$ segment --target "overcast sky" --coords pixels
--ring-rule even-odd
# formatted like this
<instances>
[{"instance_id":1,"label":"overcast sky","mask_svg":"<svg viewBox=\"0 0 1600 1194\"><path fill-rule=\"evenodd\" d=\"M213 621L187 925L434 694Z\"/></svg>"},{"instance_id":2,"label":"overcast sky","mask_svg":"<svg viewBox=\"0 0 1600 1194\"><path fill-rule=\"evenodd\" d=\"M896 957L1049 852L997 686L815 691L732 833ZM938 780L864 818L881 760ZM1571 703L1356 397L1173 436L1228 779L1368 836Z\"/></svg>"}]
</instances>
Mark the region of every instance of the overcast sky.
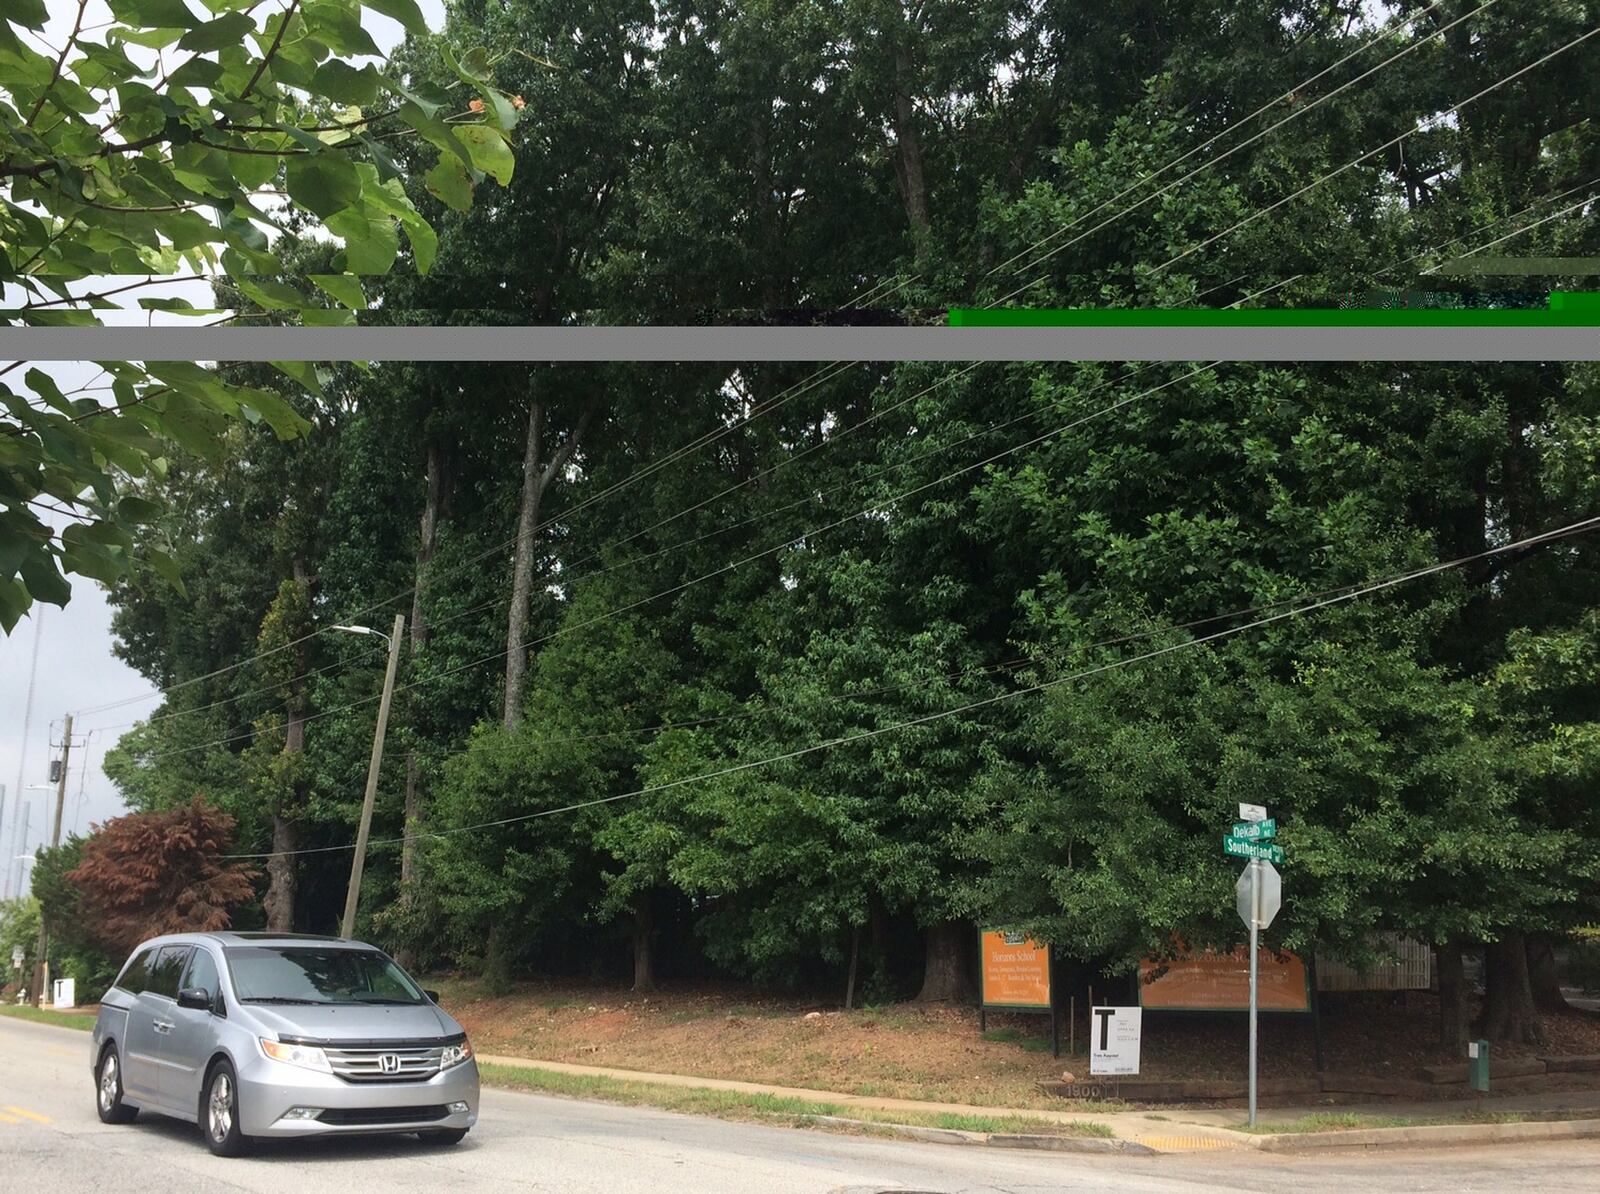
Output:
<instances>
[{"instance_id":1,"label":"overcast sky","mask_svg":"<svg viewBox=\"0 0 1600 1194\"><path fill-rule=\"evenodd\" d=\"M112 655L111 612L104 590L85 577L71 576L72 598L64 609L37 603L8 637L0 633L0 784L5 798L0 810L0 894L16 895L17 855L48 841L55 800L55 790L27 791L28 785L47 785L50 758L59 757L63 714L136 697L143 699L114 709L80 717L75 728L62 835L125 812L121 798L100 767L103 755L129 722L152 711L158 700L147 681ZM69 33L76 6L50 4L52 16L41 36L57 48ZM376 42L387 50L399 41L401 28L388 18L367 11L362 21ZM46 367L65 391L85 383L96 370L81 364L52 364ZM443 0L418 0L432 27L443 25ZM110 19L103 0L91 0L85 23L91 25ZM107 323L146 322L143 312L107 319ZM27 838L17 842L26 804ZM29 713L30 670L33 674L31 717Z\"/></svg>"}]
</instances>

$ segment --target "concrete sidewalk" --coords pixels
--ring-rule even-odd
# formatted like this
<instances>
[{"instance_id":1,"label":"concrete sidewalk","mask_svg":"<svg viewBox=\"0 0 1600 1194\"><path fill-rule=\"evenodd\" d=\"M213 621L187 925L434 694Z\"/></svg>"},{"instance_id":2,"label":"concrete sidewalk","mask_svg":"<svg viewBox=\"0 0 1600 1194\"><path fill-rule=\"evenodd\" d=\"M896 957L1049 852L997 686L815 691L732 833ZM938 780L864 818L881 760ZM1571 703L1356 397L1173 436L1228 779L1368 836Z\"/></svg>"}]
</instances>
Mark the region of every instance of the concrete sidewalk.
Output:
<instances>
[{"instance_id":1,"label":"concrete sidewalk","mask_svg":"<svg viewBox=\"0 0 1600 1194\"><path fill-rule=\"evenodd\" d=\"M1406 1117L1424 1119L1449 1119L1471 1114L1524 1114L1550 1116L1600 1116L1600 1090L1571 1091L1497 1096L1489 1095L1482 1098L1429 1101L1394 1101L1293 1108L1267 1107L1258 1111L1258 1123L1280 1124L1312 1115L1345 1115ZM1248 1122L1248 1110L1241 1108L1209 1109L1179 1109L1161 1113L1174 1120L1200 1125L1238 1129Z\"/></svg>"},{"instance_id":2,"label":"concrete sidewalk","mask_svg":"<svg viewBox=\"0 0 1600 1194\"><path fill-rule=\"evenodd\" d=\"M1422 1125L1402 1128L1354 1129L1275 1136L1241 1131L1248 1119L1245 1109L1201 1109L1185 1108L1094 1112L1071 1109L1010 1108L871 1096L749 1082L479 1054L481 1063L680 1088L706 1089L792 1098L849 1109L997 1117L1024 1117L1058 1123L1096 1123L1111 1129L1116 1139L1161 1152L1246 1148L1275 1150L1346 1145L1453 1143L1595 1134L1600 1116L1600 1090L1488 1097L1471 1101L1347 1104L1270 1109L1257 1116L1262 1125L1286 1123L1321 1114L1447 1119L1469 1113L1547 1115L1562 1121L1501 1124Z\"/></svg>"}]
</instances>

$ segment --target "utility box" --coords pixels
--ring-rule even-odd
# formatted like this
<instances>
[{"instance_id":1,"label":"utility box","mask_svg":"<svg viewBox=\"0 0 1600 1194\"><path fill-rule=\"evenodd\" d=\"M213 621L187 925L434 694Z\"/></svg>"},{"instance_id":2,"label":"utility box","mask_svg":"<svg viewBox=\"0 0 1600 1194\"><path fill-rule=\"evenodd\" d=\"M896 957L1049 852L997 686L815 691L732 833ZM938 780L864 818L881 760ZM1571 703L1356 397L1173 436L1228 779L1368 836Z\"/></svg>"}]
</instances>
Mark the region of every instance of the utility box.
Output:
<instances>
[{"instance_id":1,"label":"utility box","mask_svg":"<svg viewBox=\"0 0 1600 1194\"><path fill-rule=\"evenodd\" d=\"M1469 1065L1469 1085L1472 1090L1482 1093L1488 1093L1489 1086L1490 1045L1486 1039L1468 1043Z\"/></svg>"}]
</instances>

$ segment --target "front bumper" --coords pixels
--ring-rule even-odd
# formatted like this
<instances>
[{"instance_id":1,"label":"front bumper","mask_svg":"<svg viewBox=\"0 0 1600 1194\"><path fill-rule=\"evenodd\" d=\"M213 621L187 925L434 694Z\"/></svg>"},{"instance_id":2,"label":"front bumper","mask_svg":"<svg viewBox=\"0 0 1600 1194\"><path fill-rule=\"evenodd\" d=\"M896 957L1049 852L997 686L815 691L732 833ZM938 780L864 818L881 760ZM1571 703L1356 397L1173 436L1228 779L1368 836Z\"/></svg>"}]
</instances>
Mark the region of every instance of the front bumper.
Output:
<instances>
[{"instance_id":1,"label":"front bumper","mask_svg":"<svg viewBox=\"0 0 1600 1194\"><path fill-rule=\"evenodd\" d=\"M479 1102L479 1077L475 1061L469 1060L422 1081L353 1083L337 1077L257 1056L237 1068L239 1129L247 1136L304 1138L317 1135L413 1132L435 1129L456 1130L471 1128L476 1122ZM297 1106L325 1111L327 1118L285 1119L284 1115ZM465 1103L466 1111L447 1112L451 1103Z\"/></svg>"}]
</instances>

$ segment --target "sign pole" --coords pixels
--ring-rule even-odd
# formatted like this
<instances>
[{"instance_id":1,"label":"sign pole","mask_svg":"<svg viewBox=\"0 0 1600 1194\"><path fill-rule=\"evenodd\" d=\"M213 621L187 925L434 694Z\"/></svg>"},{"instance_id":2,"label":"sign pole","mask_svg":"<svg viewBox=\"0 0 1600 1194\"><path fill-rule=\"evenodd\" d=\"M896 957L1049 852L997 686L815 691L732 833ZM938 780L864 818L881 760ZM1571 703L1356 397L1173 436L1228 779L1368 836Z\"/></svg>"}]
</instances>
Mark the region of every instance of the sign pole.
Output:
<instances>
[{"instance_id":1,"label":"sign pole","mask_svg":"<svg viewBox=\"0 0 1600 1194\"><path fill-rule=\"evenodd\" d=\"M1248 1103L1249 1125L1253 1130L1257 1122L1258 991L1258 938L1261 919L1261 860L1252 860L1250 864L1251 880L1250 969L1249 1014L1249 1064Z\"/></svg>"}]
</instances>

